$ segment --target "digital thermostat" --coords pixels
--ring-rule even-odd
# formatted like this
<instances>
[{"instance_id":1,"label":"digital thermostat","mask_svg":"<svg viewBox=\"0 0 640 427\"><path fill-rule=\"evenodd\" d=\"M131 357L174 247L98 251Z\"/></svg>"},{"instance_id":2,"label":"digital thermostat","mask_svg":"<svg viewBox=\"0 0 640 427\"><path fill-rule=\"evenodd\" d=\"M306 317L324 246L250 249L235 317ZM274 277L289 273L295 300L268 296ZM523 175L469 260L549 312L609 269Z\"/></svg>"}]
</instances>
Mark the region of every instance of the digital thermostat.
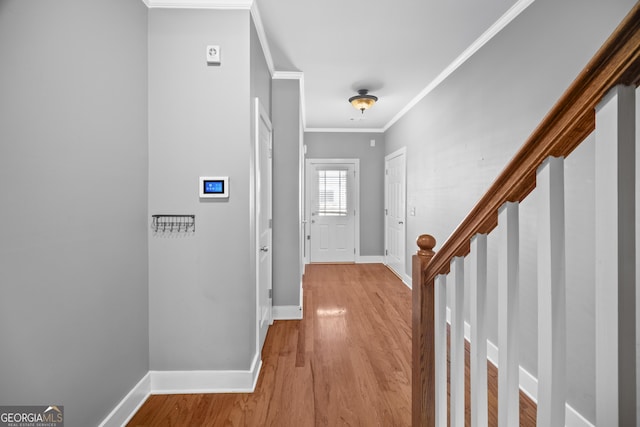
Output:
<instances>
[{"instance_id":1,"label":"digital thermostat","mask_svg":"<svg viewBox=\"0 0 640 427\"><path fill-rule=\"evenodd\" d=\"M199 177L199 194L200 198L229 198L229 177Z\"/></svg>"}]
</instances>

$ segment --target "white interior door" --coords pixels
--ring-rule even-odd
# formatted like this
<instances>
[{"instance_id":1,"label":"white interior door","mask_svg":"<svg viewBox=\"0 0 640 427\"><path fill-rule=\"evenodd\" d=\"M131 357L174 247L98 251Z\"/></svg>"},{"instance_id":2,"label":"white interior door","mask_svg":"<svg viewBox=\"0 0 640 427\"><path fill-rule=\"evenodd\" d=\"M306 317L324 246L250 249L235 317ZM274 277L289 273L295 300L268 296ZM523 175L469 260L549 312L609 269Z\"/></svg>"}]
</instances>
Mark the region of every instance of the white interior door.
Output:
<instances>
[{"instance_id":1,"label":"white interior door","mask_svg":"<svg viewBox=\"0 0 640 427\"><path fill-rule=\"evenodd\" d=\"M401 277L405 276L405 263L406 211L405 207L406 187L406 154L404 148L385 157L385 264Z\"/></svg>"},{"instance_id":2,"label":"white interior door","mask_svg":"<svg viewBox=\"0 0 640 427\"><path fill-rule=\"evenodd\" d=\"M257 119L256 134L256 221L257 245L257 281L258 327L259 351L262 349L272 317L272 226L271 222L272 216L272 129L270 119L256 97L256 115Z\"/></svg>"},{"instance_id":3,"label":"white interior door","mask_svg":"<svg viewBox=\"0 0 640 427\"><path fill-rule=\"evenodd\" d=\"M356 235L355 231L356 215L355 188L356 169L353 163L340 164L336 163L312 163L308 171L308 190L307 194L310 198L309 212L310 216L310 261L323 263L338 262L355 262L356 245L355 240Z\"/></svg>"}]
</instances>

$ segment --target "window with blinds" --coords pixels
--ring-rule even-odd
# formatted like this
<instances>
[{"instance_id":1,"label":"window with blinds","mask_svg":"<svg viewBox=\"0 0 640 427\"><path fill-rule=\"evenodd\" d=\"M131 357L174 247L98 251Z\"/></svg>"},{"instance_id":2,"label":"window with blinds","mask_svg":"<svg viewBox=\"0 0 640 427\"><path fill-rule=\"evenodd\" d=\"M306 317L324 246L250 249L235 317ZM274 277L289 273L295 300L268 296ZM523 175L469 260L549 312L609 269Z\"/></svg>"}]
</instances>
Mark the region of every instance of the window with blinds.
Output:
<instances>
[{"instance_id":1,"label":"window with blinds","mask_svg":"<svg viewBox=\"0 0 640 427\"><path fill-rule=\"evenodd\" d=\"M318 186L317 215L322 216L347 216L347 170L318 170Z\"/></svg>"}]
</instances>

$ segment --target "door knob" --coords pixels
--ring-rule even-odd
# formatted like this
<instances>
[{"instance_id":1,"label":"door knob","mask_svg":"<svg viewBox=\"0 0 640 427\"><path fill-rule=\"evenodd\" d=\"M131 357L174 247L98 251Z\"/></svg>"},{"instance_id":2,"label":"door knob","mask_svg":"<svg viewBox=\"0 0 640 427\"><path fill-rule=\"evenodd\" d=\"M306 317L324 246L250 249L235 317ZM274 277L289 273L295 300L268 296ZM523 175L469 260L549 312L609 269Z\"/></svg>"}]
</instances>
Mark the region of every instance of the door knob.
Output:
<instances>
[{"instance_id":1,"label":"door knob","mask_svg":"<svg viewBox=\"0 0 640 427\"><path fill-rule=\"evenodd\" d=\"M401 225L405 223L403 221L399 221L399 222L397 223Z\"/></svg>"},{"instance_id":2,"label":"door knob","mask_svg":"<svg viewBox=\"0 0 640 427\"><path fill-rule=\"evenodd\" d=\"M268 252L269 248L268 246L263 246L259 249L263 252Z\"/></svg>"}]
</instances>

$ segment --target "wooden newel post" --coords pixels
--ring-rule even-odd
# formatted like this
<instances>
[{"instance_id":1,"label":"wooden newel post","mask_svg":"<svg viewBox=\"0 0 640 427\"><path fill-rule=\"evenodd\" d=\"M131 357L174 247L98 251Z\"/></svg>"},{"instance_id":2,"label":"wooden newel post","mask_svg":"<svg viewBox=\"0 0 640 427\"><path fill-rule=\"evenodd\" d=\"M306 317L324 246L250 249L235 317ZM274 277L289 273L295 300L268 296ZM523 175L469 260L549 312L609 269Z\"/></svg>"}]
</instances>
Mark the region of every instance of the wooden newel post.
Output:
<instances>
[{"instance_id":1,"label":"wooden newel post","mask_svg":"<svg viewBox=\"0 0 640 427\"><path fill-rule=\"evenodd\" d=\"M435 254L434 249L436 242L435 237L428 235L422 235L417 238L418 252L413 256L412 285L412 384L412 427L418 427L427 426L431 427L435 426L435 354L434 342L435 332L434 280L426 281L425 273L427 266Z\"/></svg>"}]
</instances>

